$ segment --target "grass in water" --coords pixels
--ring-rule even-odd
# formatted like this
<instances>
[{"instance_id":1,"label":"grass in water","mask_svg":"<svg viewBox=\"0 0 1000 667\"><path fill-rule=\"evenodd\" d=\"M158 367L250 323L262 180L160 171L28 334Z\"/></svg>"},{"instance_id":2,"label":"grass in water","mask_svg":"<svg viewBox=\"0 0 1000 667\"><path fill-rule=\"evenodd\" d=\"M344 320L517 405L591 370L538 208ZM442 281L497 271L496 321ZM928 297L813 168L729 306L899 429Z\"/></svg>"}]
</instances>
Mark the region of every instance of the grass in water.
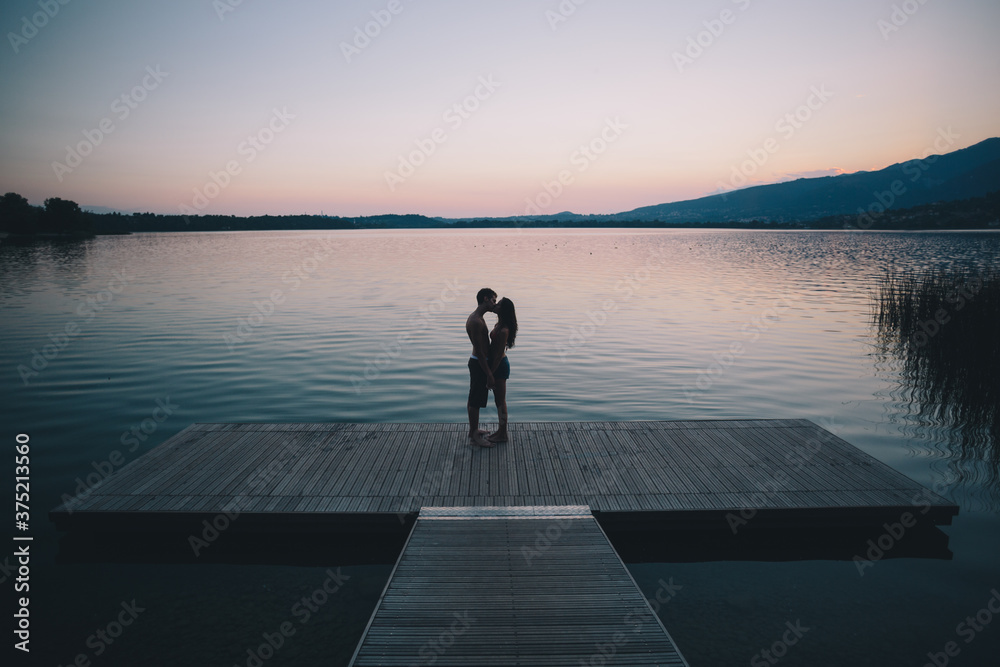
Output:
<instances>
[{"instance_id":1,"label":"grass in water","mask_svg":"<svg viewBox=\"0 0 1000 667\"><path fill-rule=\"evenodd\" d=\"M977 469L988 479L982 479L995 497L1000 498L1000 326L1000 270L991 267L984 269L971 268L923 273L887 274L878 284L873 295L872 312L883 354L892 354L902 361L904 380L910 387L921 414L952 428L959 434L959 443L949 443L947 453L956 470Z\"/></svg>"}]
</instances>

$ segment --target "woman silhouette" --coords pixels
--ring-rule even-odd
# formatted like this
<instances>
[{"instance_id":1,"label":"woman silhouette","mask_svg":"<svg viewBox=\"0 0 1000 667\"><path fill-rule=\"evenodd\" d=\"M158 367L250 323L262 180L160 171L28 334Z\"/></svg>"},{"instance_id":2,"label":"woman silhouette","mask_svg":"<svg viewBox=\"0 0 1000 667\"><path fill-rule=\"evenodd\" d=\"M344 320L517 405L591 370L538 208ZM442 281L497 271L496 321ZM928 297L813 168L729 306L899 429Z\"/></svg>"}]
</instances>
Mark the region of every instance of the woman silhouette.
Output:
<instances>
[{"instance_id":1,"label":"woman silhouette","mask_svg":"<svg viewBox=\"0 0 1000 667\"><path fill-rule=\"evenodd\" d=\"M489 364L495 380L494 396L498 414L498 429L486 438L488 447L508 440L508 413L506 399L506 383L510 376L510 368L506 350L513 347L518 329L515 307L511 300L505 297L497 303L494 311L499 319L490 334L490 345Z\"/></svg>"}]
</instances>

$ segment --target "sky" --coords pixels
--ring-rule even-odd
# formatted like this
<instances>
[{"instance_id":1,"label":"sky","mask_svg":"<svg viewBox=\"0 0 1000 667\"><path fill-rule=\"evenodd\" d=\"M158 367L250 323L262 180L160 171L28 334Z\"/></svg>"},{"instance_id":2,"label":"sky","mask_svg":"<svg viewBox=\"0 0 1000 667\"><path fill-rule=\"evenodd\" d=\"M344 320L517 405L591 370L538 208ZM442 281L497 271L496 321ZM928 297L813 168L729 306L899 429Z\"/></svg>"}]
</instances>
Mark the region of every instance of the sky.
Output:
<instances>
[{"instance_id":1,"label":"sky","mask_svg":"<svg viewBox=\"0 0 1000 667\"><path fill-rule=\"evenodd\" d=\"M0 187L39 205L52 196L114 210L237 215L324 214L350 217L391 213L454 217L620 212L756 184L874 169L937 152L950 152L1000 135L1000 4L994 0L713 0L700 2L639 0L388 0L324 2L305 0L6 0L2 3Z\"/></svg>"}]
</instances>

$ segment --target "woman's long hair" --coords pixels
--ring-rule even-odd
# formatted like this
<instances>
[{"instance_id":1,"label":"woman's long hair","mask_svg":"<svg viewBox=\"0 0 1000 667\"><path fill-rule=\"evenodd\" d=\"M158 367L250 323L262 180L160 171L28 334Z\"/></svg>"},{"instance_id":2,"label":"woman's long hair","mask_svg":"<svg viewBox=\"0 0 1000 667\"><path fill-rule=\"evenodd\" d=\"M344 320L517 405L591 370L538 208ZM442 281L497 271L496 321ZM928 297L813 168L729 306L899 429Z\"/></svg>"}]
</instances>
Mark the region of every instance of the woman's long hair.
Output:
<instances>
[{"instance_id":1,"label":"woman's long hair","mask_svg":"<svg viewBox=\"0 0 1000 667\"><path fill-rule=\"evenodd\" d=\"M498 317L501 327L506 327L509 331L506 346L508 348L513 348L518 328L517 320L514 305L510 299L504 297L498 303L495 311Z\"/></svg>"}]
</instances>

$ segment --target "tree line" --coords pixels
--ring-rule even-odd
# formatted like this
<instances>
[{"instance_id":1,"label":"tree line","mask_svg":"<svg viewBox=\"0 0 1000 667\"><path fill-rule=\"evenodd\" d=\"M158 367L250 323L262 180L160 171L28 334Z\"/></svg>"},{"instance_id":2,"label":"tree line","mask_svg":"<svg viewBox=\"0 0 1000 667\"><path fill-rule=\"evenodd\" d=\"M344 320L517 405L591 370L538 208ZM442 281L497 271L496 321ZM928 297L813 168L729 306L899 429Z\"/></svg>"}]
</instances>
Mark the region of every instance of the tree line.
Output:
<instances>
[{"instance_id":1,"label":"tree line","mask_svg":"<svg viewBox=\"0 0 1000 667\"><path fill-rule=\"evenodd\" d=\"M59 198L46 199L43 206L32 206L23 196L10 192L0 197L0 231L23 235L52 234L92 235L94 224L93 215L82 210L76 202Z\"/></svg>"},{"instance_id":2,"label":"tree line","mask_svg":"<svg viewBox=\"0 0 1000 667\"><path fill-rule=\"evenodd\" d=\"M25 236L51 235L85 237L97 234L125 234L135 232L378 229L429 228L541 228L564 227L621 228L839 229L995 229L1000 227L1000 190L983 197L888 210L877 215L843 214L808 220L767 220L700 222L612 220L607 216L579 216L567 219L491 218L444 220L418 215L382 215L352 218L308 214L275 216L196 215L190 216L147 213L95 213L82 210L76 202L57 198L46 199L43 206L33 206L21 195L10 192L0 198L0 232Z\"/></svg>"}]
</instances>

